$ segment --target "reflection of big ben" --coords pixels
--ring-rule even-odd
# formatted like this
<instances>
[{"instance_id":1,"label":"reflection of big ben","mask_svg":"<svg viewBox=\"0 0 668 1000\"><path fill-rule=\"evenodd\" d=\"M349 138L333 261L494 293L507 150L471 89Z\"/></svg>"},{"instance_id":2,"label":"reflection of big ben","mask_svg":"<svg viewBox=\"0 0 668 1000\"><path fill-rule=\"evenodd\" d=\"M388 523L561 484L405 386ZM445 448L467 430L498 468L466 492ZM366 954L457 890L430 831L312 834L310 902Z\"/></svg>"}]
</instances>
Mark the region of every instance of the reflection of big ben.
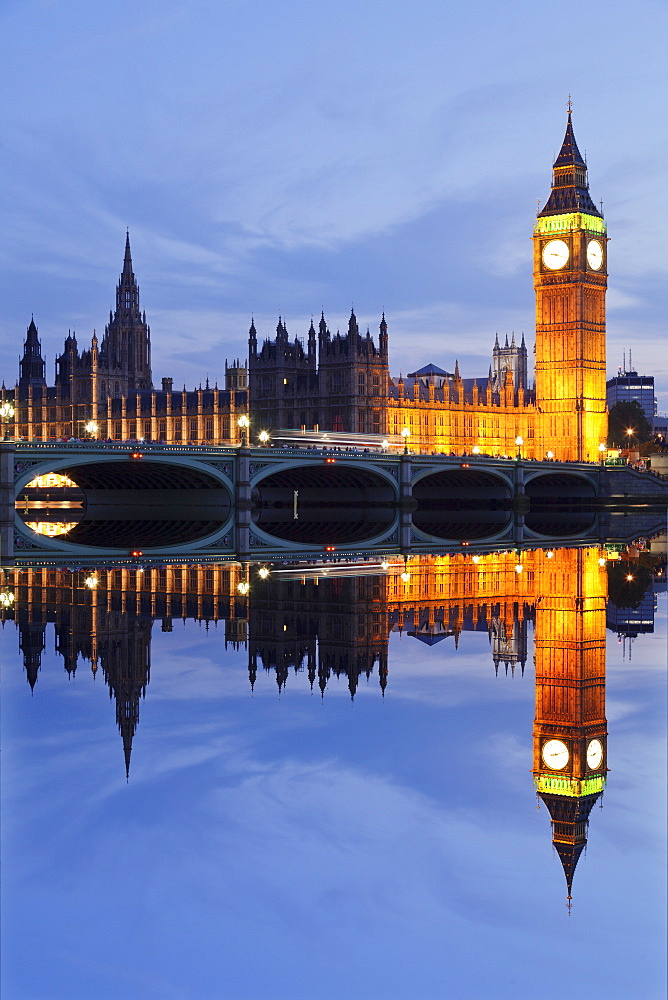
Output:
<instances>
[{"instance_id":1,"label":"reflection of big ben","mask_svg":"<svg viewBox=\"0 0 668 1000\"><path fill-rule=\"evenodd\" d=\"M589 814L605 785L607 735L605 713L605 638L606 582L605 568L600 566L596 549L561 550L549 565L541 591L546 595L537 601L535 622L536 710L534 725L534 776L538 793L550 813L554 845L563 865L570 903L573 874L586 841Z\"/></svg>"},{"instance_id":2,"label":"reflection of big ben","mask_svg":"<svg viewBox=\"0 0 668 1000\"><path fill-rule=\"evenodd\" d=\"M577 147L569 110L567 128L561 150L554 164L552 191L545 206L538 216L534 230L534 282L536 297L536 389L538 457L544 457L550 450L559 461L596 461L599 457L598 447L607 437L606 393L605 300L607 281L607 241L605 221L589 195L586 164Z\"/></svg>"}]
</instances>

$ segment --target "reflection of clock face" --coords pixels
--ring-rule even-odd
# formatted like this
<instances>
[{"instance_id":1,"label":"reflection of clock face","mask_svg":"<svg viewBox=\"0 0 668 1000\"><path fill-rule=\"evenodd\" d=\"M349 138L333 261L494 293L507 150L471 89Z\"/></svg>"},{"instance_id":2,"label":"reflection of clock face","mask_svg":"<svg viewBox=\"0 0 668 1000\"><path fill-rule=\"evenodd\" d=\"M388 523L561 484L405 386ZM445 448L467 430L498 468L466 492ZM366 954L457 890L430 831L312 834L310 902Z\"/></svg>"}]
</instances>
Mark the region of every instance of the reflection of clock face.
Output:
<instances>
[{"instance_id":1,"label":"reflection of clock face","mask_svg":"<svg viewBox=\"0 0 668 1000\"><path fill-rule=\"evenodd\" d=\"M603 249L601 244L598 240L592 239L588 241L586 253L587 259L590 268L597 271L602 267L603 259Z\"/></svg>"},{"instance_id":2,"label":"reflection of clock face","mask_svg":"<svg viewBox=\"0 0 668 1000\"><path fill-rule=\"evenodd\" d=\"M565 743L557 739L548 740L543 746L542 751L542 757L544 762L547 767L553 770L560 770L567 766L569 759L569 750Z\"/></svg>"},{"instance_id":3,"label":"reflection of clock face","mask_svg":"<svg viewBox=\"0 0 668 1000\"><path fill-rule=\"evenodd\" d=\"M559 270L566 266L569 260L570 252L568 244L564 240L558 239L548 241L544 246L542 253L542 257L545 267L551 270Z\"/></svg>"},{"instance_id":4,"label":"reflection of clock face","mask_svg":"<svg viewBox=\"0 0 668 1000\"><path fill-rule=\"evenodd\" d=\"M599 768L602 762L603 756L603 748L600 739L592 739L588 744L586 753L587 765L591 770L595 770Z\"/></svg>"}]
</instances>

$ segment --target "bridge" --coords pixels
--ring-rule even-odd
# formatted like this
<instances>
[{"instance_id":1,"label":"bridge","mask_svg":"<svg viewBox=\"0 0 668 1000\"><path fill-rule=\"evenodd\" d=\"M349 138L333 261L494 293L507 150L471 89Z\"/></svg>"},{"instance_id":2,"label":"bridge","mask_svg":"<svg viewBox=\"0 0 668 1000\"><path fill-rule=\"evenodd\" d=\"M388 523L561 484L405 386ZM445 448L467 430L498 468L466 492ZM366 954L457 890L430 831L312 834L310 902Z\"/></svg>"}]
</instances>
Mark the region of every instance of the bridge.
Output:
<instances>
[{"instance_id":1,"label":"bridge","mask_svg":"<svg viewBox=\"0 0 668 1000\"><path fill-rule=\"evenodd\" d=\"M398 450L307 445L303 447L198 446L125 442L30 442L6 440L0 443L0 534L4 561L22 554L117 555L140 548L145 555L212 554L263 557L315 549L356 552L363 548L422 551L483 541L500 546L557 536L565 541L582 537L596 516L582 511L583 502L600 496L604 471L597 465L471 455L419 454ZM32 531L21 514L21 499L32 480L52 473L68 477L83 495L79 519L67 533L51 537ZM558 520L554 514L554 497L562 502Z\"/></svg>"}]
</instances>

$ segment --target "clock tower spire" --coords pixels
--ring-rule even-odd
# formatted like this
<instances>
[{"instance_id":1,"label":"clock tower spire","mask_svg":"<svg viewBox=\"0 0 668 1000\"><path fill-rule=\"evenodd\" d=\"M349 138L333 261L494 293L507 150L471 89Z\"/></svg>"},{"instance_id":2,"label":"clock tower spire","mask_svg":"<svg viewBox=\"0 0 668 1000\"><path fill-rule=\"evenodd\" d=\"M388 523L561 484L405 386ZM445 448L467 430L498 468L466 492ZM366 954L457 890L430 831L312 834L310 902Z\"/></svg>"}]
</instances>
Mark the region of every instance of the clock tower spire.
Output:
<instances>
[{"instance_id":1,"label":"clock tower spire","mask_svg":"<svg viewBox=\"0 0 668 1000\"><path fill-rule=\"evenodd\" d=\"M534 284L536 296L536 389L538 457L544 457L550 450L557 459L568 461L597 461L599 444L607 437L605 350L605 296L607 285L607 240L605 220L589 194L586 163L579 150L574 133L569 99L567 127L559 154L554 163L551 193L534 226Z\"/></svg>"}]
</instances>

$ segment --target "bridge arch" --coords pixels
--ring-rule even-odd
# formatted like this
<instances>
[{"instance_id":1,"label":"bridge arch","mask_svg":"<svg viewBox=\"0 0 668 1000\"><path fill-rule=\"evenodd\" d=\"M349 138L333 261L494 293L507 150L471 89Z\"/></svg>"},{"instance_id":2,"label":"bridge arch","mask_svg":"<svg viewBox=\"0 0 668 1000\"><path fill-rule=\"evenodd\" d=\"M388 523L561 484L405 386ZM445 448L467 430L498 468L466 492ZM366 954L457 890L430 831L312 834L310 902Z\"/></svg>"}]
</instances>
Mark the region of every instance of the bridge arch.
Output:
<instances>
[{"instance_id":1,"label":"bridge arch","mask_svg":"<svg viewBox=\"0 0 668 1000\"><path fill-rule=\"evenodd\" d=\"M463 540L477 540L495 537L504 532L511 521L512 487L507 478L487 469L459 466L425 474L414 484L412 494L415 507L412 518L414 527L426 535L436 539Z\"/></svg>"},{"instance_id":2,"label":"bridge arch","mask_svg":"<svg viewBox=\"0 0 668 1000\"><path fill-rule=\"evenodd\" d=\"M336 459L328 464L325 456L321 462L308 464L296 462L265 466L251 481L252 523L265 537L300 544L344 545L365 542L387 533L396 519L398 486L393 477L384 470L362 467L360 463L339 461L335 456L326 456Z\"/></svg>"},{"instance_id":3,"label":"bridge arch","mask_svg":"<svg viewBox=\"0 0 668 1000\"><path fill-rule=\"evenodd\" d=\"M538 470L526 479L525 490L530 503L530 508L525 518L525 530L536 537L571 538L582 537L591 531L595 524L597 515L595 504L598 482L592 476L577 470L563 470L558 467L547 470Z\"/></svg>"},{"instance_id":4,"label":"bridge arch","mask_svg":"<svg viewBox=\"0 0 668 1000\"><path fill-rule=\"evenodd\" d=\"M53 472L65 475L82 490L85 500L83 517L67 534L58 537L58 547L68 548L72 545L124 551L128 548L164 549L197 542L221 530L230 519L233 503L230 485L219 471L201 462L164 457L142 456L133 459L129 454L92 455L73 452L70 456L62 454L22 469L17 461L16 496L20 497L27 484L38 476Z\"/></svg>"},{"instance_id":5,"label":"bridge arch","mask_svg":"<svg viewBox=\"0 0 668 1000\"><path fill-rule=\"evenodd\" d=\"M525 491L528 496L540 499L547 497L557 497L561 499L590 498L598 495L598 473L592 473L582 470L564 470L556 466L551 466L547 469L525 469L524 477Z\"/></svg>"}]
</instances>

